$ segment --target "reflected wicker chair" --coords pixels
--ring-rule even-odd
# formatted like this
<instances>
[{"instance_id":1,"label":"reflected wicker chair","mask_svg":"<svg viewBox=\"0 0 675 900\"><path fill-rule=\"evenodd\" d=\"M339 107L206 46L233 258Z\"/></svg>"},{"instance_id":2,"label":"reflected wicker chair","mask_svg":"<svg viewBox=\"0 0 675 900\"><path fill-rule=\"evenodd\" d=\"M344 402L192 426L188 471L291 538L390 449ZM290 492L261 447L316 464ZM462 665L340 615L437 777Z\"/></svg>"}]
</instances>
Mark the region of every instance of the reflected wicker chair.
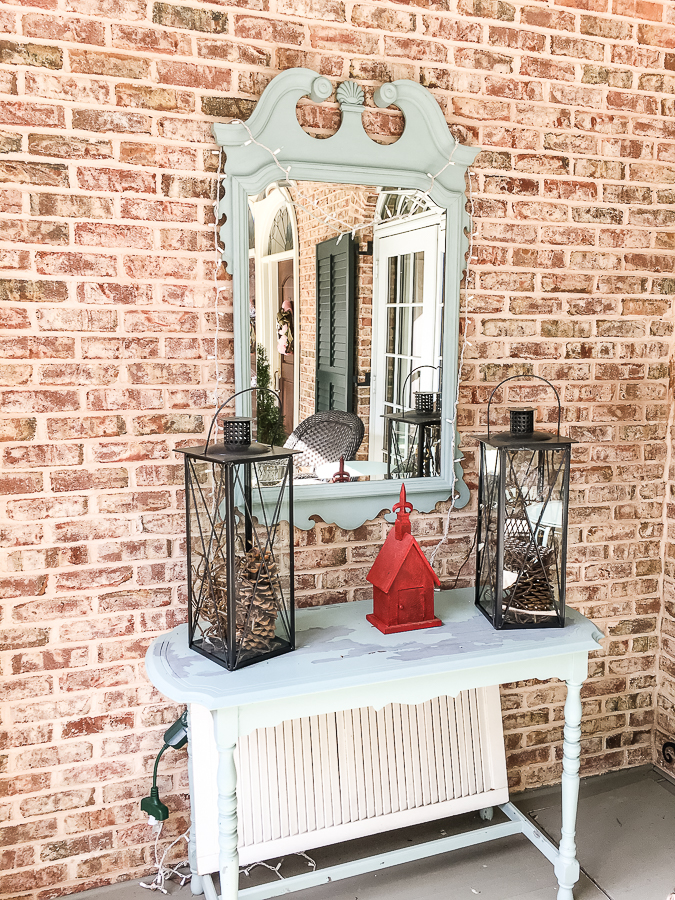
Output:
<instances>
[{"instance_id":1,"label":"reflected wicker chair","mask_svg":"<svg viewBox=\"0 0 675 900\"><path fill-rule=\"evenodd\" d=\"M317 466L330 462L339 463L340 458L344 457L345 461L354 459L364 437L364 424L357 415L337 410L319 412L302 421L291 434L285 443L285 447L302 451L295 459L295 469L311 469L312 473L295 472L294 478L315 478L313 473Z\"/></svg>"}]
</instances>

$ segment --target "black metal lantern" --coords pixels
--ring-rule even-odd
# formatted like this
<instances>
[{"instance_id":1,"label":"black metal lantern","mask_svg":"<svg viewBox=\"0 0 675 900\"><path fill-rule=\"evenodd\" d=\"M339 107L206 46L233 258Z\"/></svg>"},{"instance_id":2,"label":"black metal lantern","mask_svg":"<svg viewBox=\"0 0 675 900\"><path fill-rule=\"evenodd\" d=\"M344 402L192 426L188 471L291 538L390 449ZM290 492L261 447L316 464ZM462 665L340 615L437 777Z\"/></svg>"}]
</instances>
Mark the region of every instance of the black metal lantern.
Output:
<instances>
[{"instance_id":1,"label":"black metal lantern","mask_svg":"<svg viewBox=\"0 0 675 900\"><path fill-rule=\"evenodd\" d=\"M490 405L496 391L506 382L524 376L513 376L504 380L493 390L488 403L488 434L476 436L480 444L479 500L477 536L476 604L496 628L563 627L565 617L566 563L571 439L560 436L561 405L558 393L550 382L540 378L554 390L558 404L558 434L534 431L534 409L510 409L511 432L496 434L490 432Z\"/></svg>"},{"instance_id":2,"label":"black metal lantern","mask_svg":"<svg viewBox=\"0 0 675 900\"><path fill-rule=\"evenodd\" d=\"M185 459L185 482L188 566L189 647L231 671L294 650L293 457L297 451L251 441L251 419L229 418L222 419L223 443L209 444L220 413L233 397L216 411L204 446L181 449Z\"/></svg>"},{"instance_id":3,"label":"black metal lantern","mask_svg":"<svg viewBox=\"0 0 675 900\"><path fill-rule=\"evenodd\" d=\"M428 477L440 474L441 395L439 391L420 391L414 391L414 408L391 409L382 414L385 421L388 478ZM430 369L439 373L438 380L442 380L441 367L425 364L412 369L405 379L400 394L402 404L406 403L406 388L409 388L408 401L412 405L412 376L424 369Z\"/></svg>"}]
</instances>

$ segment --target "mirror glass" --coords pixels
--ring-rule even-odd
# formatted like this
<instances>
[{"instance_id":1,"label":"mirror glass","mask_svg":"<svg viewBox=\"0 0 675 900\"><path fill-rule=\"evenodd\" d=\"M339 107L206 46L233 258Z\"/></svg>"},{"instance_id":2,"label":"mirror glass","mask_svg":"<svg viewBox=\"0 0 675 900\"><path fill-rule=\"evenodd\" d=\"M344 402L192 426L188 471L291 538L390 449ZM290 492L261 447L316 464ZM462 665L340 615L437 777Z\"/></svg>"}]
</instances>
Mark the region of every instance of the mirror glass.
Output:
<instances>
[{"instance_id":1,"label":"mirror glass","mask_svg":"<svg viewBox=\"0 0 675 900\"><path fill-rule=\"evenodd\" d=\"M419 191L385 187L302 181L275 182L248 200L249 292L251 384L268 384L280 395L281 407L275 441L302 451L296 458L296 478L308 484L330 484L338 473L340 456L346 460L337 480L360 481L437 477L441 469L441 404L446 212ZM258 420L258 441L269 442L268 425Z\"/></svg>"}]
</instances>

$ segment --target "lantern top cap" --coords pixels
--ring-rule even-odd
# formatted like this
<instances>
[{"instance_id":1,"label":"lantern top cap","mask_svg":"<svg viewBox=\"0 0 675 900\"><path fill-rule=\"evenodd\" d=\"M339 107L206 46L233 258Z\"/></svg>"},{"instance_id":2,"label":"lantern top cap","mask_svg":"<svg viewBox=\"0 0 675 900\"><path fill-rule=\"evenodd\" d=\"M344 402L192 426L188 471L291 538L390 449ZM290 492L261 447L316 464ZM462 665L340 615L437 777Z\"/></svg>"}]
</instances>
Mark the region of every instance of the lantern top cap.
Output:
<instances>
[{"instance_id":1,"label":"lantern top cap","mask_svg":"<svg viewBox=\"0 0 675 900\"><path fill-rule=\"evenodd\" d=\"M577 442L570 438L543 431L537 431L527 434L513 434L509 432L482 434L471 436L478 442L497 449L535 449L550 450L568 446Z\"/></svg>"}]
</instances>

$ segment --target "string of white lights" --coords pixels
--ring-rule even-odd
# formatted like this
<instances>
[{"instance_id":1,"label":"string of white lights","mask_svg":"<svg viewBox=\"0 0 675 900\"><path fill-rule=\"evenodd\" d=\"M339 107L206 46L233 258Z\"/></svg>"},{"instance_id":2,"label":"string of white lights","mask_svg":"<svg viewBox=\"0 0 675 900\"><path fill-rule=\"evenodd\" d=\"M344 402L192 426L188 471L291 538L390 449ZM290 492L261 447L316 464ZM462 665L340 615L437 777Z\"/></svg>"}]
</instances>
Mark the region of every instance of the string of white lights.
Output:
<instances>
[{"instance_id":1,"label":"string of white lights","mask_svg":"<svg viewBox=\"0 0 675 900\"><path fill-rule=\"evenodd\" d=\"M474 205L472 183L472 171L468 168L469 203L471 224L468 238L469 242L465 274L463 327L460 342L460 351L457 369L457 377L453 411L451 446L451 463L452 467L450 504L444 522L443 535L433 549L430 558L430 562L433 567L438 551L448 538L451 516L454 510L457 497L455 490L456 481L455 466L457 423L462 371L464 362L466 347L471 345L467 337L469 306L471 298L469 294L470 288L470 266L473 254L474 214Z\"/></svg>"},{"instance_id":2,"label":"string of white lights","mask_svg":"<svg viewBox=\"0 0 675 900\"><path fill-rule=\"evenodd\" d=\"M180 887L184 886L191 878L191 872L184 873L179 871L180 868L185 868L189 863L180 863L170 866L165 864L166 858L173 847L183 839L188 843L189 829L172 841L165 850L160 860L158 854L158 845L164 824L160 822L154 825L155 836L154 849L155 866L158 872L152 882L140 882L140 887L165 894L169 893L164 885L167 880L175 877L180 880Z\"/></svg>"},{"instance_id":3,"label":"string of white lights","mask_svg":"<svg viewBox=\"0 0 675 900\"><path fill-rule=\"evenodd\" d=\"M280 880L285 880L285 877L280 870L286 858L282 857L276 866L264 861L259 861L252 863L247 866L243 866L239 868L240 875L249 876L251 871L258 867L263 867L275 873ZM307 865L315 871L317 863L307 853L300 851L290 855L301 857L307 860Z\"/></svg>"},{"instance_id":4,"label":"string of white lights","mask_svg":"<svg viewBox=\"0 0 675 900\"><path fill-rule=\"evenodd\" d=\"M455 466L457 416L459 402L460 384L466 348L469 343L467 339L469 304L469 275L473 249L474 205L472 185L472 171L468 168L469 200L471 223L467 263L465 273L464 304L464 325L460 341L460 352L457 371L456 389L453 405L453 418L448 421L451 426L451 493L450 504L444 522L443 535L432 551L430 561L432 565L441 546L447 541L451 519L457 497L455 490L456 481ZM320 202L301 192L295 181L292 199L294 205L301 208L313 218L326 224L337 226L340 232L338 239L348 233L354 238L357 232L369 229L385 221L390 222L410 217L416 209L384 219L377 213L371 221L356 224L347 222L328 211L319 211ZM279 159L280 148L273 150L256 139L247 123L239 119L234 119L231 123L241 125L249 137L244 146L254 144L269 154L290 187L291 165L284 166ZM426 190L418 192L417 202L425 197L432 202L430 195L435 183L449 166L454 166L453 156L460 143L455 140L450 156L444 166L435 174L427 173L430 182ZM219 377L218 370L218 288L216 285L216 406ZM218 211L220 200L219 189L216 205L216 254L222 252L218 240ZM226 177L222 172L222 147L219 159L219 187Z\"/></svg>"},{"instance_id":5,"label":"string of white lights","mask_svg":"<svg viewBox=\"0 0 675 900\"><path fill-rule=\"evenodd\" d=\"M214 304L215 320L214 352L215 362L215 373L214 404L217 409L219 405L220 370L219 365L219 346L220 314L219 303L220 293L226 290L226 286L220 284L218 277L222 260L222 248L219 242L219 209L222 197L221 188L224 189L223 158L223 150L221 147L218 154L218 167L216 183L216 196L214 204L214 244L216 257L214 267L213 276L215 291L215 300Z\"/></svg>"},{"instance_id":6,"label":"string of white lights","mask_svg":"<svg viewBox=\"0 0 675 900\"><path fill-rule=\"evenodd\" d=\"M354 238L357 232L366 230L384 221L378 213L371 220L356 224L347 222L327 211L318 212L317 208L321 206L320 202L314 199L300 190L295 181L292 199L295 205L300 207L312 217L328 225L335 225L339 232L338 237L338 243L343 235L350 234ZM247 123L239 119L234 119L231 124L241 125L245 130L248 136L248 140L244 142L244 146L254 144L269 154L277 167L283 175L286 182L291 182L290 174L292 165L284 166L279 159L280 148L273 150L256 139ZM459 144L455 141L448 159L444 166L436 174L426 173L431 182L426 190L420 191L421 195L431 200L429 195L436 181L447 168L455 165L452 158ZM410 217L411 211L398 216L387 217L386 222L391 222Z\"/></svg>"}]
</instances>

